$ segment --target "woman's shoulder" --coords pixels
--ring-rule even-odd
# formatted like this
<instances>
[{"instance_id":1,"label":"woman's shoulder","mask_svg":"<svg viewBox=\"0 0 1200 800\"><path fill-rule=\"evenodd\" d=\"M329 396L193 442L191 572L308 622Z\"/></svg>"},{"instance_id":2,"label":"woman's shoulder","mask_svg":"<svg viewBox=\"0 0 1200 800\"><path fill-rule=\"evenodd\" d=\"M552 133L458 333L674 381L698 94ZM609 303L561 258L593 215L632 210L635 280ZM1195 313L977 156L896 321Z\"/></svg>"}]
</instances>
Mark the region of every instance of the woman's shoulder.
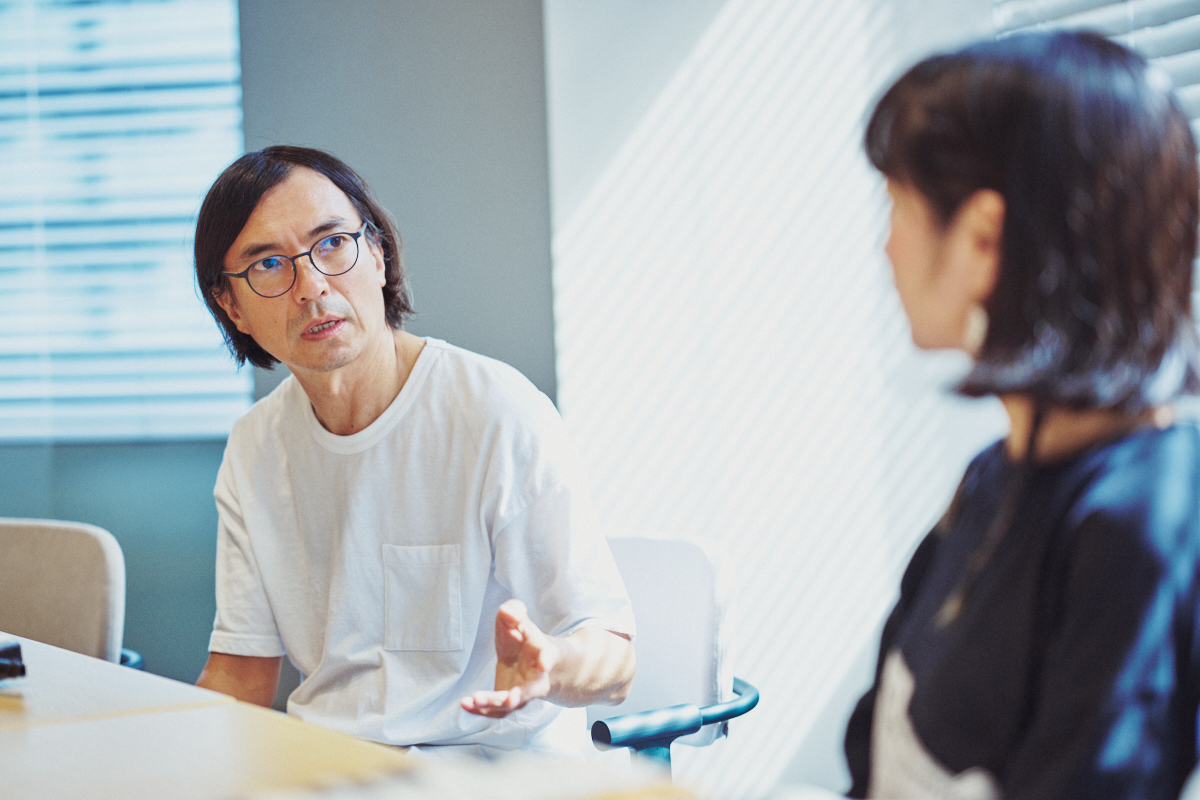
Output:
<instances>
[{"instance_id":1,"label":"woman's shoulder","mask_svg":"<svg viewBox=\"0 0 1200 800\"><path fill-rule=\"evenodd\" d=\"M1187 515L1195 509L1200 487L1200 428L1194 420L1184 420L1164 428L1146 428L1133 432L1117 441L1098 448L1077 460L1064 470L1063 480L1068 483L1078 483L1077 513L1095 513L1102 510L1125 514L1150 513L1160 517L1165 513L1175 516Z\"/></svg>"},{"instance_id":2,"label":"woman's shoulder","mask_svg":"<svg viewBox=\"0 0 1200 800\"><path fill-rule=\"evenodd\" d=\"M1195 554L1200 536L1200 427L1195 420L1184 420L1166 428L1147 428L1133 433L1088 455L1063 476L1062 492L1067 502L1064 528L1074 533L1074 545L1086 547L1089 540L1103 540L1110 546L1133 547L1155 555L1164 563L1175 561L1187 553Z\"/></svg>"}]
</instances>

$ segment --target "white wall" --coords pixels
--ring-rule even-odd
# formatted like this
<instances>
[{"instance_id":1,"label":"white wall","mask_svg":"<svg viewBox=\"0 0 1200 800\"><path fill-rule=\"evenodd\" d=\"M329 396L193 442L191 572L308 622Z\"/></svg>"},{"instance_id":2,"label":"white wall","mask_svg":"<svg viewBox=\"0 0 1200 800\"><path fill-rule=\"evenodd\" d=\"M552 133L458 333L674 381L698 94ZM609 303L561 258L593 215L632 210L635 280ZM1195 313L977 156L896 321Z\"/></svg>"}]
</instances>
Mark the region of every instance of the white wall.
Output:
<instances>
[{"instance_id":1,"label":"white wall","mask_svg":"<svg viewBox=\"0 0 1200 800\"><path fill-rule=\"evenodd\" d=\"M554 273L559 405L591 468L598 507L611 526L705 536L724 545L741 580L738 674L763 690L760 707L732 725L732 738L700 754L681 747L675 756L679 777L700 784L706 797L757 797L783 779L846 788L838 744L850 700L867 680L878 623L894 599L900 569L919 536L939 514L970 455L1003 430L996 408L953 399L937 388L958 364L914 353L881 251L886 214L882 185L861 154L861 126L869 103L925 43L942 44L988 25L987 0L925 3L876 0L739 0L694 5L546 0L546 28L554 219ZM620 20L659 31L659 47L603 46L588 30L622 31ZM601 115L589 98L607 98ZM663 24L646 21L661 9Z\"/></svg>"},{"instance_id":2,"label":"white wall","mask_svg":"<svg viewBox=\"0 0 1200 800\"><path fill-rule=\"evenodd\" d=\"M548 103L554 131L550 143L551 171L553 186L553 218L556 225L570 218L643 115L647 112L726 0L574 0L554 0L544 4Z\"/></svg>"}]
</instances>

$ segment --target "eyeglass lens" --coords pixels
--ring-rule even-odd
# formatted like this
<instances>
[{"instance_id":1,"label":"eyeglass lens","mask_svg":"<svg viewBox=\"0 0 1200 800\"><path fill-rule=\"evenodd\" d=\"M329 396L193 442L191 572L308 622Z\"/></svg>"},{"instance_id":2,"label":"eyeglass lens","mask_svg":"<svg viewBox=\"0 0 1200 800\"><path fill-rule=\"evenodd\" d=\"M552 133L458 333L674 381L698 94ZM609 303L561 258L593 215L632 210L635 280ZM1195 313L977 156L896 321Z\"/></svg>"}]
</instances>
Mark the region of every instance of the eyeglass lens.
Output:
<instances>
[{"instance_id":1,"label":"eyeglass lens","mask_svg":"<svg viewBox=\"0 0 1200 800\"><path fill-rule=\"evenodd\" d=\"M252 264L246 276L252 289L259 294L268 297L279 296L289 291L295 282L297 267L295 261L307 255L318 270L328 276L335 276L349 271L356 263L358 252L357 236L345 233L336 233L322 239L307 253L292 257L277 255L262 259Z\"/></svg>"}]
</instances>

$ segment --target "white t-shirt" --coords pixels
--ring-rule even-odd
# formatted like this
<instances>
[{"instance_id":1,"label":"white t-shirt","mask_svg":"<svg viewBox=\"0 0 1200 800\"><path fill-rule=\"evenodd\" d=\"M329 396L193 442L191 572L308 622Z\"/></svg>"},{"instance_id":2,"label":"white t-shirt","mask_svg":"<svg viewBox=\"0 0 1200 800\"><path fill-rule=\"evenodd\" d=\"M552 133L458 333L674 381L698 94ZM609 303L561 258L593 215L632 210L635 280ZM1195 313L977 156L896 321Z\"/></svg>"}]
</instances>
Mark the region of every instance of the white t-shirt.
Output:
<instances>
[{"instance_id":1,"label":"white t-shirt","mask_svg":"<svg viewBox=\"0 0 1200 800\"><path fill-rule=\"evenodd\" d=\"M217 613L210 645L211 651L250 656L287 656L305 678L287 701L291 715L359 737L397 745L426 744L573 750L588 744L583 709L566 710L538 700L496 721L462 711L458 699L495 684L494 620L499 605L512 596L524 600L535 623L550 634L565 635L587 625L634 635L630 603L585 491L580 468L554 405L513 367L429 338L399 396L369 428L349 436L333 435L320 425L300 384L290 377L235 424L214 489L220 518L217 554Z\"/></svg>"}]
</instances>

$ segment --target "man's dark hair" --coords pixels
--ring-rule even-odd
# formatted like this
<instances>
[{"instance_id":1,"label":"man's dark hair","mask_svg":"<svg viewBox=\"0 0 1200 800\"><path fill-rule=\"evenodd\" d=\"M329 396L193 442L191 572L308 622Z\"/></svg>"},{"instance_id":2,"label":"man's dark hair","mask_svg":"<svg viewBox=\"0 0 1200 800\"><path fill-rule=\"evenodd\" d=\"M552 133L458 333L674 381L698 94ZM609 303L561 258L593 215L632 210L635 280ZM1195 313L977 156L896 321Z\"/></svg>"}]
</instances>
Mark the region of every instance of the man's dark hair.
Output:
<instances>
[{"instance_id":1,"label":"man's dark hair","mask_svg":"<svg viewBox=\"0 0 1200 800\"><path fill-rule=\"evenodd\" d=\"M229 278L223 274L226 254L262 198L268 191L285 180L295 167L305 167L325 176L346 195L366 223L366 235L382 250L385 266L385 283L383 290L386 320L395 329L402 328L404 320L415 313L403 263L401 238L390 214L380 206L369 187L355 171L335 156L319 150L292 146L273 146L241 156L222 172L209 190L201 206L197 222L194 249L196 279L202 295L210 311L221 326L225 340L239 365L248 361L259 367L270 368L278 362L249 336L240 332L216 300L221 293L231 296Z\"/></svg>"},{"instance_id":2,"label":"man's dark hair","mask_svg":"<svg viewBox=\"0 0 1200 800\"><path fill-rule=\"evenodd\" d=\"M1040 405L1137 411L1197 388L1197 338L1191 312L1192 274L1200 212L1196 145L1188 122L1163 73L1129 50L1093 33L1024 33L923 60L906 73L879 101L866 128L865 147L871 163L888 177L919 190L943 225L948 225L963 202L979 189L994 189L1006 201L999 272L986 306L990 324L975 365L958 389L969 396L1021 392Z\"/></svg>"}]
</instances>

